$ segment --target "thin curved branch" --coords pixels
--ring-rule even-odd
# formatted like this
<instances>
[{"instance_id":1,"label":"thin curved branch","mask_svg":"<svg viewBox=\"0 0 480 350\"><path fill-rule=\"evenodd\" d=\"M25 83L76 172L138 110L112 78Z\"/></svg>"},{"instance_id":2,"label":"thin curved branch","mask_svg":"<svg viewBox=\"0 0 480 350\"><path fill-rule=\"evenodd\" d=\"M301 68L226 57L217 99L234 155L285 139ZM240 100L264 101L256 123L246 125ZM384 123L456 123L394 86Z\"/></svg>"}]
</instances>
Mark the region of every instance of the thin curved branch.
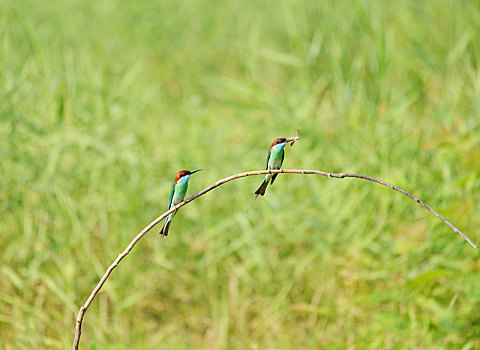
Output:
<instances>
[{"instance_id":1,"label":"thin curved branch","mask_svg":"<svg viewBox=\"0 0 480 350\"><path fill-rule=\"evenodd\" d=\"M84 315L86 311L112 272L118 265L121 260L129 253L140 239L157 224L167 216L190 202L225 183L229 182L233 180L249 176L280 173L299 174L309 174L325 176L329 178L358 178L374 182L390 188L404 194L418 203L444 222L455 232L464 238L470 244L475 248L479 248L471 239L457 228L449 221L421 200L408 192L394 185L378 179L365 175L350 173L330 173L321 171L311 170L281 169L279 170L267 170L246 172L230 176L220 180L209 186L192 196L178 204L175 208L169 210L157 218L147 226L134 238L128 246L116 259L109 267L85 303L80 309L77 317L75 337L73 345L74 350L78 349L81 333L81 328Z\"/></svg>"}]
</instances>

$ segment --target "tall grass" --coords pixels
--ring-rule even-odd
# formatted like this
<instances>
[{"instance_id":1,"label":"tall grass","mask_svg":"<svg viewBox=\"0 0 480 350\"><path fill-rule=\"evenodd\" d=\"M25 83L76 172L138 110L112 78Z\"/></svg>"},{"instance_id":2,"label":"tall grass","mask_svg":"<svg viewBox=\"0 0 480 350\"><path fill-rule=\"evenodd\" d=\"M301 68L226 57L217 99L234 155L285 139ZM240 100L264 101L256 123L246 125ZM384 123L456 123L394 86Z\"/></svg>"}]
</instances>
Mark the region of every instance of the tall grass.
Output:
<instances>
[{"instance_id":1,"label":"tall grass","mask_svg":"<svg viewBox=\"0 0 480 350\"><path fill-rule=\"evenodd\" d=\"M390 181L421 197L479 243L480 163L480 7L479 1L293 1L113 1L45 1L5 0L0 3L0 343L5 349L70 348L76 312L107 267L138 231L165 210L170 184L178 169L205 168L190 184L192 194L219 178L242 171L263 168L267 147L275 137L292 136L299 127L302 139L287 151L284 167L360 172ZM148 263L159 236L150 234L113 274L85 316L82 345L94 349L140 349L237 348L270 349L344 348L480 349L480 287L478 253L440 221L398 194L368 183L281 175L267 194L247 210L261 178L247 178L224 186L181 209L152 265Z\"/></svg>"}]
</instances>

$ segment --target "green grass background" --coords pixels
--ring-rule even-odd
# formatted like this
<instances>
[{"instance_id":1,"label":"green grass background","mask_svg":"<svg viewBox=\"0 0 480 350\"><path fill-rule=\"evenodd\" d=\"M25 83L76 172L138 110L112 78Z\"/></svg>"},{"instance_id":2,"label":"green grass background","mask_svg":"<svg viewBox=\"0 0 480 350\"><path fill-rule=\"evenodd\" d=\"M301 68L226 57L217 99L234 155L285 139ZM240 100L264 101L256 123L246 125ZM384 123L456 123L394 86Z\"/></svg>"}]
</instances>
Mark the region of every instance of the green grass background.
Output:
<instances>
[{"instance_id":1,"label":"green grass background","mask_svg":"<svg viewBox=\"0 0 480 350\"><path fill-rule=\"evenodd\" d=\"M264 167L267 148L275 138L293 136L299 127L302 139L287 151L283 167L368 174L393 183L419 196L480 244L480 2L447 0L423 1L353 1L77 0L1 0L0 5L0 342L2 349L71 348L77 311L106 269L137 233L165 210L171 181L179 169L204 168L190 180L190 195L223 177ZM117 268L86 313L81 344L84 349L312 349L480 349L480 281L478 252L427 211L397 192L355 179L337 180L311 176L281 175L271 189L248 210L260 177L242 179L225 185L181 209L152 264L148 264L158 239L157 229L149 233Z\"/></svg>"}]
</instances>

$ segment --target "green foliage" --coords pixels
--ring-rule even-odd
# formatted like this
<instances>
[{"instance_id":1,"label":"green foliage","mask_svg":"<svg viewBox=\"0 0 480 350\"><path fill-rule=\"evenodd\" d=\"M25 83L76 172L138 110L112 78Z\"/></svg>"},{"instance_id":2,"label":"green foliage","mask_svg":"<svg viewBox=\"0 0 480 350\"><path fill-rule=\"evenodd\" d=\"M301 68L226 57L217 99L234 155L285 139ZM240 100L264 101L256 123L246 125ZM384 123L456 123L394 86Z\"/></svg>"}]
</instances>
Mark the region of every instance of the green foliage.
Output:
<instances>
[{"instance_id":1,"label":"green foliage","mask_svg":"<svg viewBox=\"0 0 480 350\"><path fill-rule=\"evenodd\" d=\"M365 173L389 181L419 196L480 244L478 207L480 196L480 2L476 1L276 1L53 0L49 1L3 0L0 4L0 344L7 349L69 348L72 343L76 314L107 267L142 228L166 209L169 187L178 169L205 168L190 181L190 195L220 178L246 170L263 169L267 147L274 138L292 136L299 127L302 139L292 148L287 147L284 167ZM101 349L183 349L198 348L307 349L319 347L334 349L480 349L480 287L478 253L438 219L402 195L371 183L282 174L264 196L248 209L261 177L236 180L181 209L152 264L148 263L159 238L153 230L115 270L85 316L82 348Z\"/></svg>"}]
</instances>

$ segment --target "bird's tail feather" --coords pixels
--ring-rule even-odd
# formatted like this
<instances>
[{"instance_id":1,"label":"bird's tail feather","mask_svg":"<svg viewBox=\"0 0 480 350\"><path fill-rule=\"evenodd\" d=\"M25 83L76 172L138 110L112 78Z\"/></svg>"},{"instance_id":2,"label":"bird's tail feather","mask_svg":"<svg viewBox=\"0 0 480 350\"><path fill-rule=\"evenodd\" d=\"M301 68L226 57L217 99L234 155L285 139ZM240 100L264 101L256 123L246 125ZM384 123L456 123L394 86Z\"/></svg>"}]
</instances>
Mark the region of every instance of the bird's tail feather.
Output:
<instances>
[{"instance_id":1,"label":"bird's tail feather","mask_svg":"<svg viewBox=\"0 0 480 350\"><path fill-rule=\"evenodd\" d=\"M270 184L273 185L273 184L275 180L278 175L278 173L274 174L273 173L272 179Z\"/></svg>"},{"instance_id":2,"label":"bird's tail feather","mask_svg":"<svg viewBox=\"0 0 480 350\"><path fill-rule=\"evenodd\" d=\"M172 219L170 214L165 221L165 222L160 232L159 233L162 237L164 236L168 236L168 232Z\"/></svg>"},{"instance_id":3,"label":"bird's tail feather","mask_svg":"<svg viewBox=\"0 0 480 350\"><path fill-rule=\"evenodd\" d=\"M156 255L157 252L162 242L165 235L161 235L161 238L159 239L155 249L150 259L149 264L151 263Z\"/></svg>"},{"instance_id":4,"label":"bird's tail feather","mask_svg":"<svg viewBox=\"0 0 480 350\"><path fill-rule=\"evenodd\" d=\"M255 193L258 197L258 195L264 196L265 192L269 182L264 179L260 186L256 191Z\"/></svg>"},{"instance_id":5,"label":"bird's tail feather","mask_svg":"<svg viewBox=\"0 0 480 350\"><path fill-rule=\"evenodd\" d=\"M152 262L156 254L158 249L162 242L164 237L168 235L168 231L172 220L172 218L170 214L165 221L163 226L160 232L159 231L160 236L161 236L153 253L150 259L149 265Z\"/></svg>"}]
</instances>

